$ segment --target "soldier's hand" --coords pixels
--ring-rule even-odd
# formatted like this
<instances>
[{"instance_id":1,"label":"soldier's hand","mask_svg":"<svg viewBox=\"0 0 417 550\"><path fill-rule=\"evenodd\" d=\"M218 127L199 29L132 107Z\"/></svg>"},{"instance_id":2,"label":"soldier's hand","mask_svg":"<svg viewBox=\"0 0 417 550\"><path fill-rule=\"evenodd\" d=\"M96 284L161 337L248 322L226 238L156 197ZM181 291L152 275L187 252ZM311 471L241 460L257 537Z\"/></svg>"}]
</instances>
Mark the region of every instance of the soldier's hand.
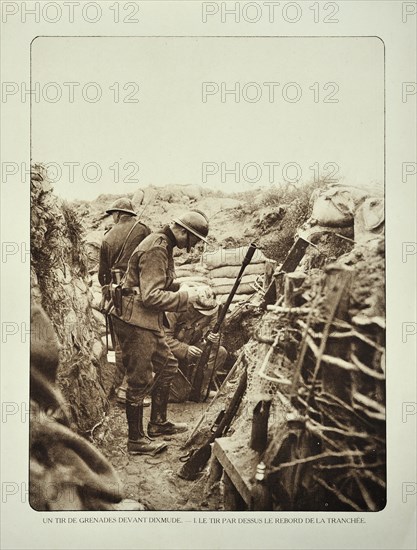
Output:
<instances>
[{"instance_id":1,"label":"soldier's hand","mask_svg":"<svg viewBox=\"0 0 417 550\"><path fill-rule=\"evenodd\" d=\"M187 354L190 359L195 358L199 358L202 353L202 352L199 347L193 346L189 346L188 349Z\"/></svg>"},{"instance_id":2,"label":"soldier's hand","mask_svg":"<svg viewBox=\"0 0 417 550\"><path fill-rule=\"evenodd\" d=\"M206 337L207 340L216 345L218 344L220 339L220 335L219 333L209 332Z\"/></svg>"}]
</instances>

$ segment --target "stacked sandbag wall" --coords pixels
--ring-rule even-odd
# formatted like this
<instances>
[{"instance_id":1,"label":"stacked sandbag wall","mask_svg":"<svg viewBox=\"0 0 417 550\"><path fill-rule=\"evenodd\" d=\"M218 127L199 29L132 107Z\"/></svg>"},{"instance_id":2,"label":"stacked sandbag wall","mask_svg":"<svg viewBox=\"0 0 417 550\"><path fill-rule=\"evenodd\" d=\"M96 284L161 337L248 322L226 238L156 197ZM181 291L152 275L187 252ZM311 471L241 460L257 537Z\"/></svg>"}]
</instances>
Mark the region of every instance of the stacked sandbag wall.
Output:
<instances>
[{"instance_id":1,"label":"stacked sandbag wall","mask_svg":"<svg viewBox=\"0 0 417 550\"><path fill-rule=\"evenodd\" d=\"M201 262L199 263L189 263L177 266L176 266L175 270L176 278L176 282L182 285L183 284L210 284L209 271Z\"/></svg>"},{"instance_id":2,"label":"stacked sandbag wall","mask_svg":"<svg viewBox=\"0 0 417 550\"><path fill-rule=\"evenodd\" d=\"M209 284L215 292L220 303L225 303L240 271L242 263L247 251L247 247L239 247L230 249L220 248L214 251L209 251L204 253L199 263L187 264L176 268L177 283L185 284L194 283ZM264 280L265 274L272 262L258 249L246 269L233 299L232 304L248 300L258 290L264 287Z\"/></svg>"},{"instance_id":3,"label":"stacked sandbag wall","mask_svg":"<svg viewBox=\"0 0 417 550\"><path fill-rule=\"evenodd\" d=\"M211 284L217 296L220 303L224 303L229 295L232 289L240 270L247 251L247 247L240 247L231 249L220 248L215 251L209 251L204 254L202 260L209 270ZM265 270L265 266L267 259L263 253L258 249L255 253L250 263L246 268L243 276L233 299L232 304L247 300L259 289L263 287L263 282Z\"/></svg>"}]
</instances>

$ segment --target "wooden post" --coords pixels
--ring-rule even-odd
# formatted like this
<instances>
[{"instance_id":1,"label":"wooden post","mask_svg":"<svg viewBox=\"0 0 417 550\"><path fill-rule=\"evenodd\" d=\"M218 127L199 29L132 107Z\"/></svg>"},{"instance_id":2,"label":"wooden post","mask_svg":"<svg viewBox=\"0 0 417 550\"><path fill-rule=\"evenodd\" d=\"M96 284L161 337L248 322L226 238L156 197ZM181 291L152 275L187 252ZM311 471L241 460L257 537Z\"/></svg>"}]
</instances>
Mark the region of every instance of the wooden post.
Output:
<instances>
[{"instance_id":1,"label":"wooden post","mask_svg":"<svg viewBox=\"0 0 417 550\"><path fill-rule=\"evenodd\" d=\"M297 297L300 292L300 288L306 277L304 273L300 272L295 272L291 273L287 273L285 276L284 287L284 307L293 307L297 306Z\"/></svg>"},{"instance_id":2,"label":"wooden post","mask_svg":"<svg viewBox=\"0 0 417 550\"><path fill-rule=\"evenodd\" d=\"M301 237L298 237L289 252L281 267L277 268L274 273L274 282L271 283L264 296L264 307L276 303L284 292L283 278L285 273L289 273L294 271L303 257L307 248L310 243Z\"/></svg>"},{"instance_id":3,"label":"wooden post","mask_svg":"<svg viewBox=\"0 0 417 550\"><path fill-rule=\"evenodd\" d=\"M214 456L212 456L209 467L209 473L206 486L207 489L210 490L214 484L220 481L223 472L223 468L221 464L218 459Z\"/></svg>"},{"instance_id":4,"label":"wooden post","mask_svg":"<svg viewBox=\"0 0 417 550\"><path fill-rule=\"evenodd\" d=\"M224 511L237 511L248 510L245 502L239 493L228 475L224 471L223 475L224 495Z\"/></svg>"},{"instance_id":5,"label":"wooden post","mask_svg":"<svg viewBox=\"0 0 417 550\"><path fill-rule=\"evenodd\" d=\"M347 321L349 318L348 312L349 308L349 292L353 274L353 269L346 266L335 264L330 264L326 270L327 274L325 288L327 303L330 309L335 296L343 284L344 291L336 310L335 319ZM349 375L345 372L341 372L340 368L327 364L322 366L322 374L323 388L325 392L336 396L348 403L351 401L351 380ZM328 339L325 354L347 360L349 351L349 343L348 339L332 338L331 335Z\"/></svg>"}]
</instances>

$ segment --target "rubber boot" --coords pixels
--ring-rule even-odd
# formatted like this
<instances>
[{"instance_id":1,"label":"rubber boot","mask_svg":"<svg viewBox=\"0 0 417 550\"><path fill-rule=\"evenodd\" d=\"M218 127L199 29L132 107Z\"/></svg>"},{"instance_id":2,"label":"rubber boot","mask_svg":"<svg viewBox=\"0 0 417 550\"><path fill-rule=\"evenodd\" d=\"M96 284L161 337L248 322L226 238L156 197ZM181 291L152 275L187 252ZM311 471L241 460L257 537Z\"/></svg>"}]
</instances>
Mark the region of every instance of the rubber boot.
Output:
<instances>
[{"instance_id":1,"label":"rubber boot","mask_svg":"<svg viewBox=\"0 0 417 550\"><path fill-rule=\"evenodd\" d=\"M174 423L167 420L167 410L170 388L170 386L164 387L160 387L156 386L152 393L152 400L150 421L148 425L148 432L150 436L171 435L184 432L188 430L186 423Z\"/></svg>"},{"instance_id":2,"label":"rubber boot","mask_svg":"<svg viewBox=\"0 0 417 550\"><path fill-rule=\"evenodd\" d=\"M143 428L143 404L138 405L126 401L126 415L128 423L128 440L127 449L130 454L154 455L165 449L167 445L164 443L155 442L145 435Z\"/></svg>"}]
</instances>

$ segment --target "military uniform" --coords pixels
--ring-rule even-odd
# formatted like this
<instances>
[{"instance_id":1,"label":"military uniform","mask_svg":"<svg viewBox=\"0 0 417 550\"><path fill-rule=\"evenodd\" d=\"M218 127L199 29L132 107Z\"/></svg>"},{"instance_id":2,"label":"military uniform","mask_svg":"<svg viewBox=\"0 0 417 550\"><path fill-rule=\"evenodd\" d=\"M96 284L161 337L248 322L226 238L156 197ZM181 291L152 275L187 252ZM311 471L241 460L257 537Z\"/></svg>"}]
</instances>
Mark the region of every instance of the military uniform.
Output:
<instances>
[{"instance_id":1,"label":"military uniform","mask_svg":"<svg viewBox=\"0 0 417 550\"><path fill-rule=\"evenodd\" d=\"M104 236L100 250L100 257L98 277L100 284L103 286L110 284L111 280L111 268L120 269L123 275L126 271L129 259L134 250L143 239L150 234L150 230L145 224L137 221L135 216L127 214L121 216L119 222L112 227ZM114 342L115 350L116 370L114 384L116 388L121 385L125 374L122 359L120 347L116 337L116 342Z\"/></svg>"},{"instance_id":2,"label":"military uniform","mask_svg":"<svg viewBox=\"0 0 417 550\"><path fill-rule=\"evenodd\" d=\"M103 239L100 251L100 259L98 277L100 284L103 286L111 282L111 269L116 268L121 269L124 274L126 271L129 259L134 250L141 241L150 234L150 230L146 225L141 222L137 222L136 217L129 215L123 215L120 219L105 235ZM126 243L119 259L118 257L126 240ZM133 226L135 226L132 231L127 240L126 239Z\"/></svg>"},{"instance_id":3,"label":"military uniform","mask_svg":"<svg viewBox=\"0 0 417 550\"><path fill-rule=\"evenodd\" d=\"M166 336L166 340L173 355L178 361L180 370L191 384L192 365L196 363L198 359L188 357L188 350L190 346L195 346L203 349L204 343L203 339L209 330L214 327L216 314L210 316L202 314L196 309L191 304L185 312L171 312L167 313L168 326L165 330ZM215 345L208 362L206 371L210 376L214 366L214 361L216 361L216 370L221 369L225 362L227 355L227 351L222 345L218 349ZM171 395L171 401L182 401L186 399L183 386L184 386L184 381L180 375L175 378ZM204 376L204 383L209 382Z\"/></svg>"},{"instance_id":4,"label":"military uniform","mask_svg":"<svg viewBox=\"0 0 417 550\"><path fill-rule=\"evenodd\" d=\"M202 314L191 305L186 311L181 313L173 312L167 313L168 327L165 331L167 342L174 356L180 361L187 361L188 348L192 345L196 347L200 343L208 329L214 325L214 316L210 317Z\"/></svg>"},{"instance_id":5,"label":"military uniform","mask_svg":"<svg viewBox=\"0 0 417 550\"><path fill-rule=\"evenodd\" d=\"M114 313L114 327L122 349L123 363L126 369L128 386L126 394L126 402L140 406L148 390L153 384L152 398L151 421L158 423L166 422L165 414L158 418L159 408L166 412L170 385L179 365L165 340L164 329L167 324L165 312L170 311L178 312L187 310L189 293L173 288L174 270L173 249L176 244L175 238L170 228L166 227L163 231L151 234L142 241L131 256L123 283L122 313L119 317ZM154 385L152 370L156 375Z\"/></svg>"},{"instance_id":6,"label":"military uniform","mask_svg":"<svg viewBox=\"0 0 417 550\"><path fill-rule=\"evenodd\" d=\"M167 444L155 442L146 435L143 426L143 400L150 387L152 403L148 432L149 436L171 435L183 432L188 429L186 424L167 421L167 408L171 382L177 370L178 364L165 339L164 329L167 325L166 312L178 312L187 310L189 301L193 301L198 297L193 290L179 290L178 285L173 285L175 275L174 270L173 250L175 246L189 250L200 240L207 242L208 228L208 221L205 215L196 211L191 211L173 220L171 226L166 226L162 231L148 235L134 251L128 263L128 267L119 292L114 292L115 309L113 314L114 328L121 345L123 362L127 372L126 413L128 425L128 452L132 454L154 454L164 449ZM152 370L157 374L153 379Z\"/></svg>"}]
</instances>

